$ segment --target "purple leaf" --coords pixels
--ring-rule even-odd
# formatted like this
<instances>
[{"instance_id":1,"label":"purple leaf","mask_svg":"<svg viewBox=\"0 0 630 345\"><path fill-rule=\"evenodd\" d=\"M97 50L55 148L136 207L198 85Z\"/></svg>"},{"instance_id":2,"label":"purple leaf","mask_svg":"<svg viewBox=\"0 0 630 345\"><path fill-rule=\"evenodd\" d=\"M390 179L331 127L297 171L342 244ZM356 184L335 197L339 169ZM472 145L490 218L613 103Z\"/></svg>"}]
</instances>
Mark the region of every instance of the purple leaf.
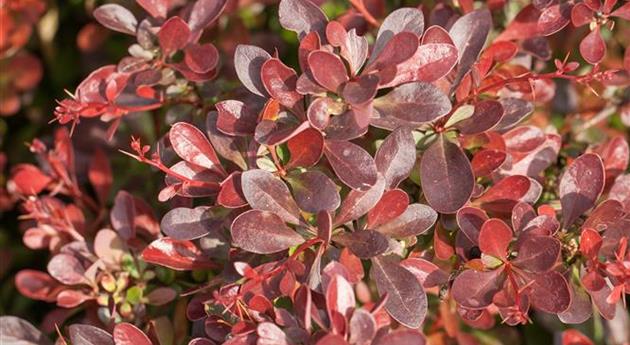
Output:
<instances>
[{"instance_id":1,"label":"purple leaf","mask_svg":"<svg viewBox=\"0 0 630 345\"><path fill-rule=\"evenodd\" d=\"M451 292L454 299L462 306L467 308L478 309L484 308L492 303L494 295L502 289L505 280L505 276L500 269L489 271L477 271L469 269L459 274L452 285Z\"/></svg>"},{"instance_id":2,"label":"purple leaf","mask_svg":"<svg viewBox=\"0 0 630 345\"><path fill-rule=\"evenodd\" d=\"M86 282L84 267L78 259L71 255L62 253L54 256L47 265L47 269L51 276L66 285L74 285Z\"/></svg>"},{"instance_id":3,"label":"purple leaf","mask_svg":"<svg viewBox=\"0 0 630 345\"><path fill-rule=\"evenodd\" d=\"M378 290L381 295L387 294L387 300L385 304L386 311L397 321L403 325L410 328L420 328L425 318L427 310L427 297L422 287L413 274L401 266L393 256L387 257L376 257L371 259L372 263L371 273L370 274L376 283Z\"/></svg>"},{"instance_id":4,"label":"purple leaf","mask_svg":"<svg viewBox=\"0 0 630 345\"><path fill-rule=\"evenodd\" d=\"M178 17L171 17L162 25L158 34L159 44L162 49L164 54L168 56L172 53L182 49L187 45L191 34L190 29L185 21Z\"/></svg>"},{"instance_id":5,"label":"purple leaf","mask_svg":"<svg viewBox=\"0 0 630 345\"><path fill-rule=\"evenodd\" d=\"M135 35L138 23L136 18L129 10L118 4L105 4L94 10L93 15L98 22L104 26L112 30L131 35Z\"/></svg>"},{"instance_id":6,"label":"purple leaf","mask_svg":"<svg viewBox=\"0 0 630 345\"><path fill-rule=\"evenodd\" d=\"M570 307L571 296L570 289L566 280L560 273L554 271L533 275L533 283L530 285L531 291L529 295L533 307L548 313L557 314L565 311Z\"/></svg>"},{"instance_id":7,"label":"purple leaf","mask_svg":"<svg viewBox=\"0 0 630 345\"><path fill-rule=\"evenodd\" d=\"M439 135L437 139L424 153L421 159L420 170L422 189L429 204L437 211L441 213L454 213L466 204L472 194L474 186L474 178L471 166L466 156L459 146L451 142L443 135Z\"/></svg>"},{"instance_id":8,"label":"purple leaf","mask_svg":"<svg viewBox=\"0 0 630 345\"><path fill-rule=\"evenodd\" d=\"M267 60L271 59L271 55L261 48L251 45L244 45L242 44L237 46L234 55L234 64L237 75L242 84L251 92L262 97L267 97L267 92L261 78L261 70L262 66Z\"/></svg>"},{"instance_id":9,"label":"purple leaf","mask_svg":"<svg viewBox=\"0 0 630 345\"><path fill-rule=\"evenodd\" d=\"M414 34L418 37L422 34L424 27L424 17L422 11L416 8L401 8L394 11L387 16L379 28L376 41L372 50L371 56L368 64L372 63L384 49L388 42L397 34L401 32L409 32Z\"/></svg>"},{"instance_id":10,"label":"purple leaf","mask_svg":"<svg viewBox=\"0 0 630 345\"><path fill-rule=\"evenodd\" d=\"M377 328L377 324L375 319L373 315L363 309L355 309L349 321L348 326L350 334L349 341L351 344L366 344L370 342L376 334Z\"/></svg>"},{"instance_id":11,"label":"purple leaf","mask_svg":"<svg viewBox=\"0 0 630 345\"><path fill-rule=\"evenodd\" d=\"M458 50L459 60L456 76L452 84L454 89L476 61L486 41L489 32L492 27L492 18L489 10L476 10L459 18L453 25L449 31L454 43Z\"/></svg>"},{"instance_id":12,"label":"purple leaf","mask_svg":"<svg viewBox=\"0 0 630 345\"><path fill-rule=\"evenodd\" d=\"M292 229L285 225L283 220L275 214L267 211L255 210L250 210L238 216L232 224L231 230L233 245L243 249L249 252L260 254L270 254L285 250L289 248L300 244L304 241L302 237Z\"/></svg>"},{"instance_id":13,"label":"purple leaf","mask_svg":"<svg viewBox=\"0 0 630 345\"><path fill-rule=\"evenodd\" d=\"M320 85L332 92L337 92L340 86L349 80L345 66L339 57L329 52L321 50L317 50L310 53L308 57L308 64L313 77Z\"/></svg>"},{"instance_id":14,"label":"purple leaf","mask_svg":"<svg viewBox=\"0 0 630 345\"><path fill-rule=\"evenodd\" d=\"M169 139L174 150L183 160L208 169L219 172L224 171L214 149L204 134L197 128L189 123L179 122L173 125L169 132Z\"/></svg>"},{"instance_id":15,"label":"purple leaf","mask_svg":"<svg viewBox=\"0 0 630 345\"><path fill-rule=\"evenodd\" d=\"M146 334L145 334L139 329L135 326L127 322L117 323L113 330L113 338L116 345L151 345L152 343Z\"/></svg>"},{"instance_id":16,"label":"purple leaf","mask_svg":"<svg viewBox=\"0 0 630 345\"><path fill-rule=\"evenodd\" d=\"M325 30L328 20L326 16L320 8L312 2L308 0L281 0L279 7L279 21L283 28L297 33L300 39L310 32L317 32L320 38L326 37L325 34Z\"/></svg>"},{"instance_id":17,"label":"purple leaf","mask_svg":"<svg viewBox=\"0 0 630 345\"><path fill-rule=\"evenodd\" d=\"M27 345L49 345L53 343L36 328L26 320L13 316L0 316L0 344Z\"/></svg>"},{"instance_id":18,"label":"purple leaf","mask_svg":"<svg viewBox=\"0 0 630 345\"><path fill-rule=\"evenodd\" d=\"M360 230L355 232L345 233L334 237L334 241L341 244L346 247L348 247L358 258L366 259L374 257L384 253L389 247L388 238L379 232L372 230Z\"/></svg>"},{"instance_id":19,"label":"purple leaf","mask_svg":"<svg viewBox=\"0 0 630 345\"><path fill-rule=\"evenodd\" d=\"M492 100L486 100L475 103L475 107L474 112L471 117L460 122L455 125L461 134L469 135L481 133L491 129L501 120L504 114L504 110L502 105L500 102Z\"/></svg>"},{"instance_id":20,"label":"purple leaf","mask_svg":"<svg viewBox=\"0 0 630 345\"><path fill-rule=\"evenodd\" d=\"M288 178L288 182L290 183L298 206L303 210L310 213L318 213L321 211L327 211L334 212L339 206L341 201L337 187L331 179L323 173L318 171L313 170L304 172Z\"/></svg>"},{"instance_id":21,"label":"purple leaf","mask_svg":"<svg viewBox=\"0 0 630 345\"><path fill-rule=\"evenodd\" d=\"M218 130L228 135L235 136L248 136L254 134L258 118L258 112L240 101L234 100L226 100L215 104L218 114L217 123L216 125Z\"/></svg>"},{"instance_id":22,"label":"purple leaf","mask_svg":"<svg viewBox=\"0 0 630 345\"><path fill-rule=\"evenodd\" d=\"M242 174L241 181L242 188L245 198L252 208L265 211L273 212L287 223L296 224L300 224L300 212L298 207L293 199L287 186L282 180L271 173L260 169L246 171Z\"/></svg>"},{"instance_id":23,"label":"purple leaf","mask_svg":"<svg viewBox=\"0 0 630 345\"><path fill-rule=\"evenodd\" d=\"M422 234L434 225L437 219L437 213L429 206L421 204L411 204L400 216L376 228L377 231L394 238L403 238L411 236L416 236Z\"/></svg>"},{"instance_id":24,"label":"purple leaf","mask_svg":"<svg viewBox=\"0 0 630 345\"><path fill-rule=\"evenodd\" d=\"M384 190L384 178L379 177L376 184L366 191L351 190L343 201L340 210L337 214L334 222L336 225L343 224L349 221L357 219L370 211L380 200Z\"/></svg>"},{"instance_id":25,"label":"purple leaf","mask_svg":"<svg viewBox=\"0 0 630 345\"><path fill-rule=\"evenodd\" d=\"M579 217L585 212L594 206L597 200L603 191L605 178L604 167L600 157L596 154L588 153L581 156L571 163L562 176L559 185L559 195L561 199L562 212L563 216L563 227L569 227Z\"/></svg>"},{"instance_id":26,"label":"purple leaf","mask_svg":"<svg viewBox=\"0 0 630 345\"><path fill-rule=\"evenodd\" d=\"M296 106L297 102L301 100L302 96L296 90L297 75L295 70L286 66L283 62L276 58L270 58L262 64L261 71L261 79L268 94L275 99L281 104L288 108L292 108Z\"/></svg>"},{"instance_id":27,"label":"purple leaf","mask_svg":"<svg viewBox=\"0 0 630 345\"><path fill-rule=\"evenodd\" d=\"M381 87L391 87L405 83L417 81L429 82L433 82L445 76L451 71L458 61L458 56L457 49L454 45L445 43L429 43L418 46L413 56L397 67L396 73L394 79L382 83Z\"/></svg>"},{"instance_id":28,"label":"purple leaf","mask_svg":"<svg viewBox=\"0 0 630 345\"><path fill-rule=\"evenodd\" d=\"M165 18L167 15L170 0L136 0L137 3L154 18Z\"/></svg>"},{"instance_id":29,"label":"purple leaf","mask_svg":"<svg viewBox=\"0 0 630 345\"><path fill-rule=\"evenodd\" d=\"M518 267L525 270L536 273L543 273L552 269L558 261L560 256L561 244L557 239L545 236L533 236L525 238L527 239L519 246L517 258L513 260L513 264Z\"/></svg>"},{"instance_id":30,"label":"purple leaf","mask_svg":"<svg viewBox=\"0 0 630 345\"><path fill-rule=\"evenodd\" d=\"M376 165L369 153L359 146L350 142L344 141L334 141L330 140L325 143L325 154L331 166L341 181L351 188L360 191L365 191L376 184L378 178Z\"/></svg>"},{"instance_id":31,"label":"purple leaf","mask_svg":"<svg viewBox=\"0 0 630 345\"><path fill-rule=\"evenodd\" d=\"M111 335L105 331L97 327L89 325L83 324L71 324L68 329L70 340L73 345L114 345L113 339Z\"/></svg>"},{"instance_id":32,"label":"purple leaf","mask_svg":"<svg viewBox=\"0 0 630 345\"><path fill-rule=\"evenodd\" d=\"M375 155L375 162L379 173L384 177L387 189L394 188L405 179L408 177L416 161L416 152L415 143L410 129L401 127L395 130L385 138Z\"/></svg>"},{"instance_id":33,"label":"purple leaf","mask_svg":"<svg viewBox=\"0 0 630 345\"><path fill-rule=\"evenodd\" d=\"M197 0L193 5L188 23L192 32L201 31L204 29L217 19L225 7L227 0Z\"/></svg>"},{"instance_id":34,"label":"purple leaf","mask_svg":"<svg viewBox=\"0 0 630 345\"><path fill-rule=\"evenodd\" d=\"M172 209L166 213L162 219L160 226L163 232L168 236L177 240L191 240L203 237L214 229L219 229L223 222L224 213L220 212L219 209L214 209L204 206L193 208L179 207Z\"/></svg>"},{"instance_id":35,"label":"purple leaf","mask_svg":"<svg viewBox=\"0 0 630 345\"><path fill-rule=\"evenodd\" d=\"M211 143L218 153L224 158L232 162L243 170L247 170L248 165L245 158L248 147L246 140L241 137L235 137L226 135L218 130L216 126L218 120L217 112L209 112L206 121L206 130Z\"/></svg>"},{"instance_id":36,"label":"purple leaf","mask_svg":"<svg viewBox=\"0 0 630 345\"><path fill-rule=\"evenodd\" d=\"M416 127L427 122L432 121L450 112L451 108L451 103L447 96L436 87L431 84L423 82L414 82L406 84L397 87L387 94L374 100L374 107L381 117L390 117Z\"/></svg>"},{"instance_id":37,"label":"purple leaf","mask_svg":"<svg viewBox=\"0 0 630 345\"><path fill-rule=\"evenodd\" d=\"M411 344L416 345L425 345L426 343L425 337L419 331L407 329L400 330L396 330L376 339L371 345L407 345Z\"/></svg>"}]
</instances>

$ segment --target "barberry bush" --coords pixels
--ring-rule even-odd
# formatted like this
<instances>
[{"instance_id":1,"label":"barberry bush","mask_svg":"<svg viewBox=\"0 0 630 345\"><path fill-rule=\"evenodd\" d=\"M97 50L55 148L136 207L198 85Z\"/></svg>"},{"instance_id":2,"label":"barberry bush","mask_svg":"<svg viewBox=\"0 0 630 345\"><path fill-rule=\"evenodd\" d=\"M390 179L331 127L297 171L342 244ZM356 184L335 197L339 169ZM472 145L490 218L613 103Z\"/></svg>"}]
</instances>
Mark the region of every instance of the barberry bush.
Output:
<instances>
[{"instance_id":1,"label":"barberry bush","mask_svg":"<svg viewBox=\"0 0 630 345\"><path fill-rule=\"evenodd\" d=\"M0 344L266 345L629 344L630 241L630 2L613 0L502 0L480 1L286 0L274 1L180 0L86 1L0 0L0 114L8 116L2 121L1 187L2 231ZM72 92L62 69L85 75ZM83 72L64 59L66 47L81 57ZM74 36L68 47L54 33Z\"/></svg>"}]
</instances>

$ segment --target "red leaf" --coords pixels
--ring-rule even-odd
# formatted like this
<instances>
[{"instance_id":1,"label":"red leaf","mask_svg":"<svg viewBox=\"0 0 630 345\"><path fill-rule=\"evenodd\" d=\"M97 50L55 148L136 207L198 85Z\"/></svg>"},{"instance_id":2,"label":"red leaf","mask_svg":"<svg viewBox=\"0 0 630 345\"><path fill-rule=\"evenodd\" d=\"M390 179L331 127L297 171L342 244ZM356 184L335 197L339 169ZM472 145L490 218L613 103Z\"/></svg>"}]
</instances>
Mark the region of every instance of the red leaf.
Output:
<instances>
[{"instance_id":1,"label":"red leaf","mask_svg":"<svg viewBox=\"0 0 630 345\"><path fill-rule=\"evenodd\" d=\"M290 159L286 166L287 169L299 167L309 167L316 164L322 156L324 147L324 139L321 132L313 128L307 128L287 141L287 145L290 155Z\"/></svg>"},{"instance_id":2,"label":"red leaf","mask_svg":"<svg viewBox=\"0 0 630 345\"><path fill-rule=\"evenodd\" d=\"M368 64L371 64L381 53L396 34L403 32L413 33L418 37L422 34L424 27L424 15L418 8L399 8L388 15L380 26L377 35Z\"/></svg>"},{"instance_id":3,"label":"red leaf","mask_svg":"<svg viewBox=\"0 0 630 345\"><path fill-rule=\"evenodd\" d=\"M414 55L418 48L419 42L419 38L415 33L407 32L401 32L396 34L387 42L382 51L380 51L375 59L372 59L372 57L365 68L365 72L380 71L379 76L381 83L385 84L395 77L396 73L397 73L396 66L406 61ZM374 50L371 54L375 54Z\"/></svg>"},{"instance_id":4,"label":"red leaf","mask_svg":"<svg viewBox=\"0 0 630 345\"><path fill-rule=\"evenodd\" d=\"M194 208L178 207L172 209L163 216L160 226L163 232L168 236L176 240L192 240L200 238L206 235L213 230L219 229L223 222L222 216L226 216L220 210L202 206Z\"/></svg>"},{"instance_id":5,"label":"red leaf","mask_svg":"<svg viewBox=\"0 0 630 345\"><path fill-rule=\"evenodd\" d=\"M538 34L544 36L549 36L561 30L569 24L571 16L572 4L568 3L559 3L548 7L543 10L538 21Z\"/></svg>"},{"instance_id":6,"label":"red leaf","mask_svg":"<svg viewBox=\"0 0 630 345\"><path fill-rule=\"evenodd\" d=\"M135 212L134 199L132 195L125 191L121 190L117 194L112 208L110 214L110 221L112 226L124 240L128 240L134 238L136 233L135 222Z\"/></svg>"},{"instance_id":7,"label":"red leaf","mask_svg":"<svg viewBox=\"0 0 630 345\"><path fill-rule=\"evenodd\" d=\"M525 39L537 36L538 34L538 20L541 14L541 12L534 5L530 4L523 8L507 26L505 30L497 37L495 41L506 41L520 39Z\"/></svg>"},{"instance_id":8,"label":"red leaf","mask_svg":"<svg viewBox=\"0 0 630 345\"><path fill-rule=\"evenodd\" d=\"M166 18L169 7L169 0L137 0L137 3L147 11L152 17L159 18Z\"/></svg>"},{"instance_id":9,"label":"red leaf","mask_svg":"<svg viewBox=\"0 0 630 345\"><path fill-rule=\"evenodd\" d=\"M409 204L409 196L405 191L398 189L394 189L384 193L378 203L368 212L367 223L367 227L373 229L394 219L403 213L407 208Z\"/></svg>"},{"instance_id":10,"label":"red leaf","mask_svg":"<svg viewBox=\"0 0 630 345\"><path fill-rule=\"evenodd\" d=\"M217 108L218 116L216 126L218 130L228 135L235 136L247 136L253 134L257 124L258 114L255 110L241 101L233 100L227 100L216 103L215 106Z\"/></svg>"},{"instance_id":11,"label":"red leaf","mask_svg":"<svg viewBox=\"0 0 630 345\"><path fill-rule=\"evenodd\" d=\"M594 147L592 151L598 154L602 160L604 165L606 176L606 185L611 185L615 178L624 172L626 169L630 160L630 148L625 138L621 136L617 136L612 138L603 144Z\"/></svg>"},{"instance_id":12,"label":"red leaf","mask_svg":"<svg viewBox=\"0 0 630 345\"><path fill-rule=\"evenodd\" d=\"M348 325L350 336L348 341L352 344L367 344L372 340L376 333L378 327L374 316L363 309L355 309L349 322Z\"/></svg>"},{"instance_id":13,"label":"red leaf","mask_svg":"<svg viewBox=\"0 0 630 345\"><path fill-rule=\"evenodd\" d=\"M433 263L424 259L413 257L402 260L401 265L415 275L415 276L425 289L441 285L447 283L449 279L449 275Z\"/></svg>"},{"instance_id":14,"label":"red leaf","mask_svg":"<svg viewBox=\"0 0 630 345\"><path fill-rule=\"evenodd\" d=\"M519 175L512 175L504 178L492 186L479 198L474 202L479 204L485 211L505 214L510 213L516 204L520 201L526 201L526 199L533 183L528 177Z\"/></svg>"},{"instance_id":15,"label":"red leaf","mask_svg":"<svg viewBox=\"0 0 630 345\"><path fill-rule=\"evenodd\" d=\"M238 216L232 224L231 229L233 245L243 249L249 252L260 254L270 254L285 250L291 247L298 245L304 241L302 237L292 229L285 225L283 220L278 216L268 211L250 210Z\"/></svg>"},{"instance_id":16,"label":"red leaf","mask_svg":"<svg viewBox=\"0 0 630 345\"><path fill-rule=\"evenodd\" d=\"M219 60L219 54L215 46L211 43L203 44L198 44L189 44L184 50L184 61L187 67L192 71L199 74L209 73L217 67Z\"/></svg>"},{"instance_id":17,"label":"red leaf","mask_svg":"<svg viewBox=\"0 0 630 345\"><path fill-rule=\"evenodd\" d=\"M270 58L263 63L261 69L261 79L264 86L269 95L275 99L281 104L288 108L294 108L298 102L303 98L296 90L297 75L294 69L288 67L277 58Z\"/></svg>"},{"instance_id":18,"label":"red leaf","mask_svg":"<svg viewBox=\"0 0 630 345\"><path fill-rule=\"evenodd\" d=\"M562 333L562 345L593 345L593 342L587 337L579 331L575 329L568 329Z\"/></svg>"},{"instance_id":19,"label":"red leaf","mask_svg":"<svg viewBox=\"0 0 630 345\"><path fill-rule=\"evenodd\" d=\"M339 225L359 218L367 213L377 204L383 194L384 188L384 178L379 177L376 184L366 191L351 190L343 201L340 209L335 218L334 224Z\"/></svg>"},{"instance_id":20,"label":"red leaf","mask_svg":"<svg viewBox=\"0 0 630 345\"><path fill-rule=\"evenodd\" d=\"M591 22L594 18L594 12L583 3L577 3L572 9L571 14L571 18L572 24L576 27L582 26L587 24Z\"/></svg>"},{"instance_id":21,"label":"red leaf","mask_svg":"<svg viewBox=\"0 0 630 345\"><path fill-rule=\"evenodd\" d=\"M474 178L470 164L466 156L459 146L451 142L443 135L439 135L436 141L426 150L422 156L420 166L421 183L422 189L429 204L437 211L441 213L454 213L466 204L472 194L474 186Z\"/></svg>"},{"instance_id":22,"label":"red leaf","mask_svg":"<svg viewBox=\"0 0 630 345\"><path fill-rule=\"evenodd\" d=\"M602 245L602 238L596 230L590 228L586 228L582 230L580 238L580 242L579 247L580 251L585 257L590 258L596 258Z\"/></svg>"},{"instance_id":23,"label":"red leaf","mask_svg":"<svg viewBox=\"0 0 630 345\"><path fill-rule=\"evenodd\" d=\"M416 236L422 234L431 228L435 223L437 219L437 214L430 206L415 203L410 205L400 216L376 228L376 230L382 233L395 238L405 238L411 236Z\"/></svg>"},{"instance_id":24,"label":"red leaf","mask_svg":"<svg viewBox=\"0 0 630 345\"><path fill-rule=\"evenodd\" d=\"M310 53L308 57L308 65L314 79L322 86L332 92L337 92L340 86L349 80L345 66L339 57L326 51L318 50Z\"/></svg>"},{"instance_id":25,"label":"red leaf","mask_svg":"<svg viewBox=\"0 0 630 345\"><path fill-rule=\"evenodd\" d=\"M497 169L506 161L507 155L504 151L495 150L489 149L491 150L483 150L476 152L471 161L472 169L475 177L483 177L489 175Z\"/></svg>"},{"instance_id":26,"label":"red leaf","mask_svg":"<svg viewBox=\"0 0 630 345\"><path fill-rule=\"evenodd\" d=\"M204 134L197 128L189 123L179 122L173 125L169 132L169 139L174 150L180 158L188 162L217 172L222 173L223 169L214 149Z\"/></svg>"},{"instance_id":27,"label":"red leaf","mask_svg":"<svg viewBox=\"0 0 630 345\"><path fill-rule=\"evenodd\" d=\"M414 81L433 82L443 77L449 73L457 63L458 56L457 49L452 43L423 43L418 47L413 56L404 62L397 66L394 79L387 81L382 81L381 87L393 87L405 83ZM448 33L443 33L448 36Z\"/></svg>"},{"instance_id":28,"label":"red leaf","mask_svg":"<svg viewBox=\"0 0 630 345\"><path fill-rule=\"evenodd\" d=\"M187 45L190 38L190 30L186 22L179 17L175 16L170 18L162 25L158 34L159 43L165 55L168 56L172 53L182 49Z\"/></svg>"},{"instance_id":29,"label":"red leaf","mask_svg":"<svg viewBox=\"0 0 630 345\"><path fill-rule=\"evenodd\" d=\"M217 203L227 208L239 208L248 205L244 195L242 188L241 176L241 172L234 172L227 177L221 184L221 189L217 197Z\"/></svg>"},{"instance_id":30,"label":"red leaf","mask_svg":"<svg viewBox=\"0 0 630 345\"><path fill-rule=\"evenodd\" d=\"M472 116L456 124L455 126L460 132L462 134L468 135L481 133L489 130L499 123L504 113L504 109L500 102L492 100L484 100L474 104L474 112Z\"/></svg>"},{"instance_id":31,"label":"red leaf","mask_svg":"<svg viewBox=\"0 0 630 345\"><path fill-rule=\"evenodd\" d=\"M90 164L88 172L88 178L96 193L99 201L102 205L107 202L113 181L112 173L108 158L102 150L98 149L95 152Z\"/></svg>"},{"instance_id":32,"label":"red leaf","mask_svg":"<svg viewBox=\"0 0 630 345\"><path fill-rule=\"evenodd\" d=\"M602 61L605 56L606 52L606 44L601 36L601 33L599 27L594 28L587 36L583 38L579 45L579 49L582 56L588 63L593 64L597 64Z\"/></svg>"},{"instance_id":33,"label":"red leaf","mask_svg":"<svg viewBox=\"0 0 630 345\"><path fill-rule=\"evenodd\" d=\"M116 345L151 345L152 343L148 337L139 329L135 326L129 323L124 322L115 325L113 332L113 338Z\"/></svg>"},{"instance_id":34,"label":"red leaf","mask_svg":"<svg viewBox=\"0 0 630 345\"><path fill-rule=\"evenodd\" d=\"M158 265L181 271L184 270L207 269L216 268L216 264L210 261L197 247L192 241L179 241L166 237L155 240L144 249L141 256L144 261Z\"/></svg>"},{"instance_id":35,"label":"red leaf","mask_svg":"<svg viewBox=\"0 0 630 345\"><path fill-rule=\"evenodd\" d=\"M334 241L341 244L345 247L347 247L358 257L364 259L371 258L384 253L389 247L388 239L382 233L372 230L361 230L356 232L344 233L334 237Z\"/></svg>"},{"instance_id":36,"label":"red leaf","mask_svg":"<svg viewBox=\"0 0 630 345\"><path fill-rule=\"evenodd\" d=\"M496 218L492 218L483 223L479 236L479 248L484 254L488 254L506 261L508 247L512 241L513 233L509 226L501 220Z\"/></svg>"},{"instance_id":37,"label":"red leaf","mask_svg":"<svg viewBox=\"0 0 630 345\"><path fill-rule=\"evenodd\" d=\"M611 16L622 18L626 20L630 20L630 4L626 3L621 6L611 13Z\"/></svg>"},{"instance_id":38,"label":"red leaf","mask_svg":"<svg viewBox=\"0 0 630 345\"><path fill-rule=\"evenodd\" d=\"M14 188L16 192L22 195L36 195L43 191L53 180L52 178L43 173L40 169L33 165L29 164L18 164L11 170L11 176L8 187L10 188Z\"/></svg>"},{"instance_id":39,"label":"red leaf","mask_svg":"<svg viewBox=\"0 0 630 345\"><path fill-rule=\"evenodd\" d=\"M59 292L65 288L57 281L47 273L33 270L26 269L18 272L15 277L15 286L21 294L31 299L40 300L48 302L54 302L56 299Z\"/></svg>"},{"instance_id":40,"label":"red leaf","mask_svg":"<svg viewBox=\"0 0 630 345\"><path fill-rule=\"evenodd\" d=\"M112 336L104 330L94 326L85 324L73 324L68 327L68 331L71 343L74 345L114 345L114 342Z\"/></svg>"},{"instance_id":41,"label":"red leaf","mask_svg":"<svg viewBox=\"0 0 630 345\"><path fill-rule=\"evenodd\" d=\"M473 64L477 59L486 41L489 32L492 27L492 18L489 10L476 10L458 18L449 31L454 43L458 50L459 60L456 76L453 82L453 88L458 85L463 76L468 72Z\"/></svg>"}]
</instances>

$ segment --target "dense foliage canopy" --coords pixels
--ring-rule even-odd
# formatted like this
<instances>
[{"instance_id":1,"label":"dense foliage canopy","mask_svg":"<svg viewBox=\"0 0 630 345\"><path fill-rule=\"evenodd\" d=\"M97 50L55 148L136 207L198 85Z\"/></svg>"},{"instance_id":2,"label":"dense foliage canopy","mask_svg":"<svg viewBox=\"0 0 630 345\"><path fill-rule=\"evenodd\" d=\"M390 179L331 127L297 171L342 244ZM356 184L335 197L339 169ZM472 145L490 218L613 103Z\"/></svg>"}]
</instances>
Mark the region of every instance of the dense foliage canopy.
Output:
<instances>
[{"instance_id":1,"label":"dense foliage canopy","mask_svg":"<svg viewBox=\"0 0 630 345\"><path fill-rule=\"evenodd\" d=\"M0 277L4 279L0 325L0 344L140 345L151 344L365 345L452 344L630 344L630 325L625 296L630 293L630 130L630 1L498 0L483 1L285 0L276 1L177 0L88 1L0 0L0 112L2 116L0 166L2 225ZM89 70L73 92L60 92L74 82L59 76L79 75L55 33L76 36L77 53ZM78 32L74 10L93 17Z\"/></svg>"}]
</instances>

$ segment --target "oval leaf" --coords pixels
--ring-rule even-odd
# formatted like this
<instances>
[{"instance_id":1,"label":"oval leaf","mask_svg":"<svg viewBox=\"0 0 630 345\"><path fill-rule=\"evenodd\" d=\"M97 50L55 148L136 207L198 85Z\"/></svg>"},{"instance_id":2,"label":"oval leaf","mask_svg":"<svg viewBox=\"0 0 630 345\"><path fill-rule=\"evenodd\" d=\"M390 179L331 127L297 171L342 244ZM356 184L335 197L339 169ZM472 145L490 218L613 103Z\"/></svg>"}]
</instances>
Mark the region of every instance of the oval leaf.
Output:
<instances>
[{"instance_id":1,"label":"oval leaf","mask_svg":"<svg viewBox=\"0 0 630 345\"><path fill-rule=\"evenodd\" d=\"M421 159L420 168L421 181L422 189L429 204L437 211L441 213L454 213L466 204L472 194L474 186L474 177L470 163L461 148L447 139L444 135L439 135L438 139L425 151Z\"/></svg>"},{"instance_id":2,"label":"oval leaf","mask_svg":"<svg viewBox=\"0 0 630 345\"><path fill-rule=\"evenodd\" d=\"M285 225L283 220L278 216L268 211L254 210L250 210L238 216L232 224L231 229L233 244L234 245L249 252L260 254L270 254L278 252L300 244L304 241L302 237L292 229Z\"/></svg>"},{"instance_id":3,"label":"oval leaf","mask_svg":"<svg viewBox=\"0 0 630 345\"><path fill-rule=\"evenodd\" d=\"M241 184L244 196L251 207L255 209L272 212L280 217L283 221L293 224L300 224L300 212L298 207L293 199L287 186L282 180L271 173L260 169L256 169L243 172L241 179Z\"/></svg>"}]
</instances>

